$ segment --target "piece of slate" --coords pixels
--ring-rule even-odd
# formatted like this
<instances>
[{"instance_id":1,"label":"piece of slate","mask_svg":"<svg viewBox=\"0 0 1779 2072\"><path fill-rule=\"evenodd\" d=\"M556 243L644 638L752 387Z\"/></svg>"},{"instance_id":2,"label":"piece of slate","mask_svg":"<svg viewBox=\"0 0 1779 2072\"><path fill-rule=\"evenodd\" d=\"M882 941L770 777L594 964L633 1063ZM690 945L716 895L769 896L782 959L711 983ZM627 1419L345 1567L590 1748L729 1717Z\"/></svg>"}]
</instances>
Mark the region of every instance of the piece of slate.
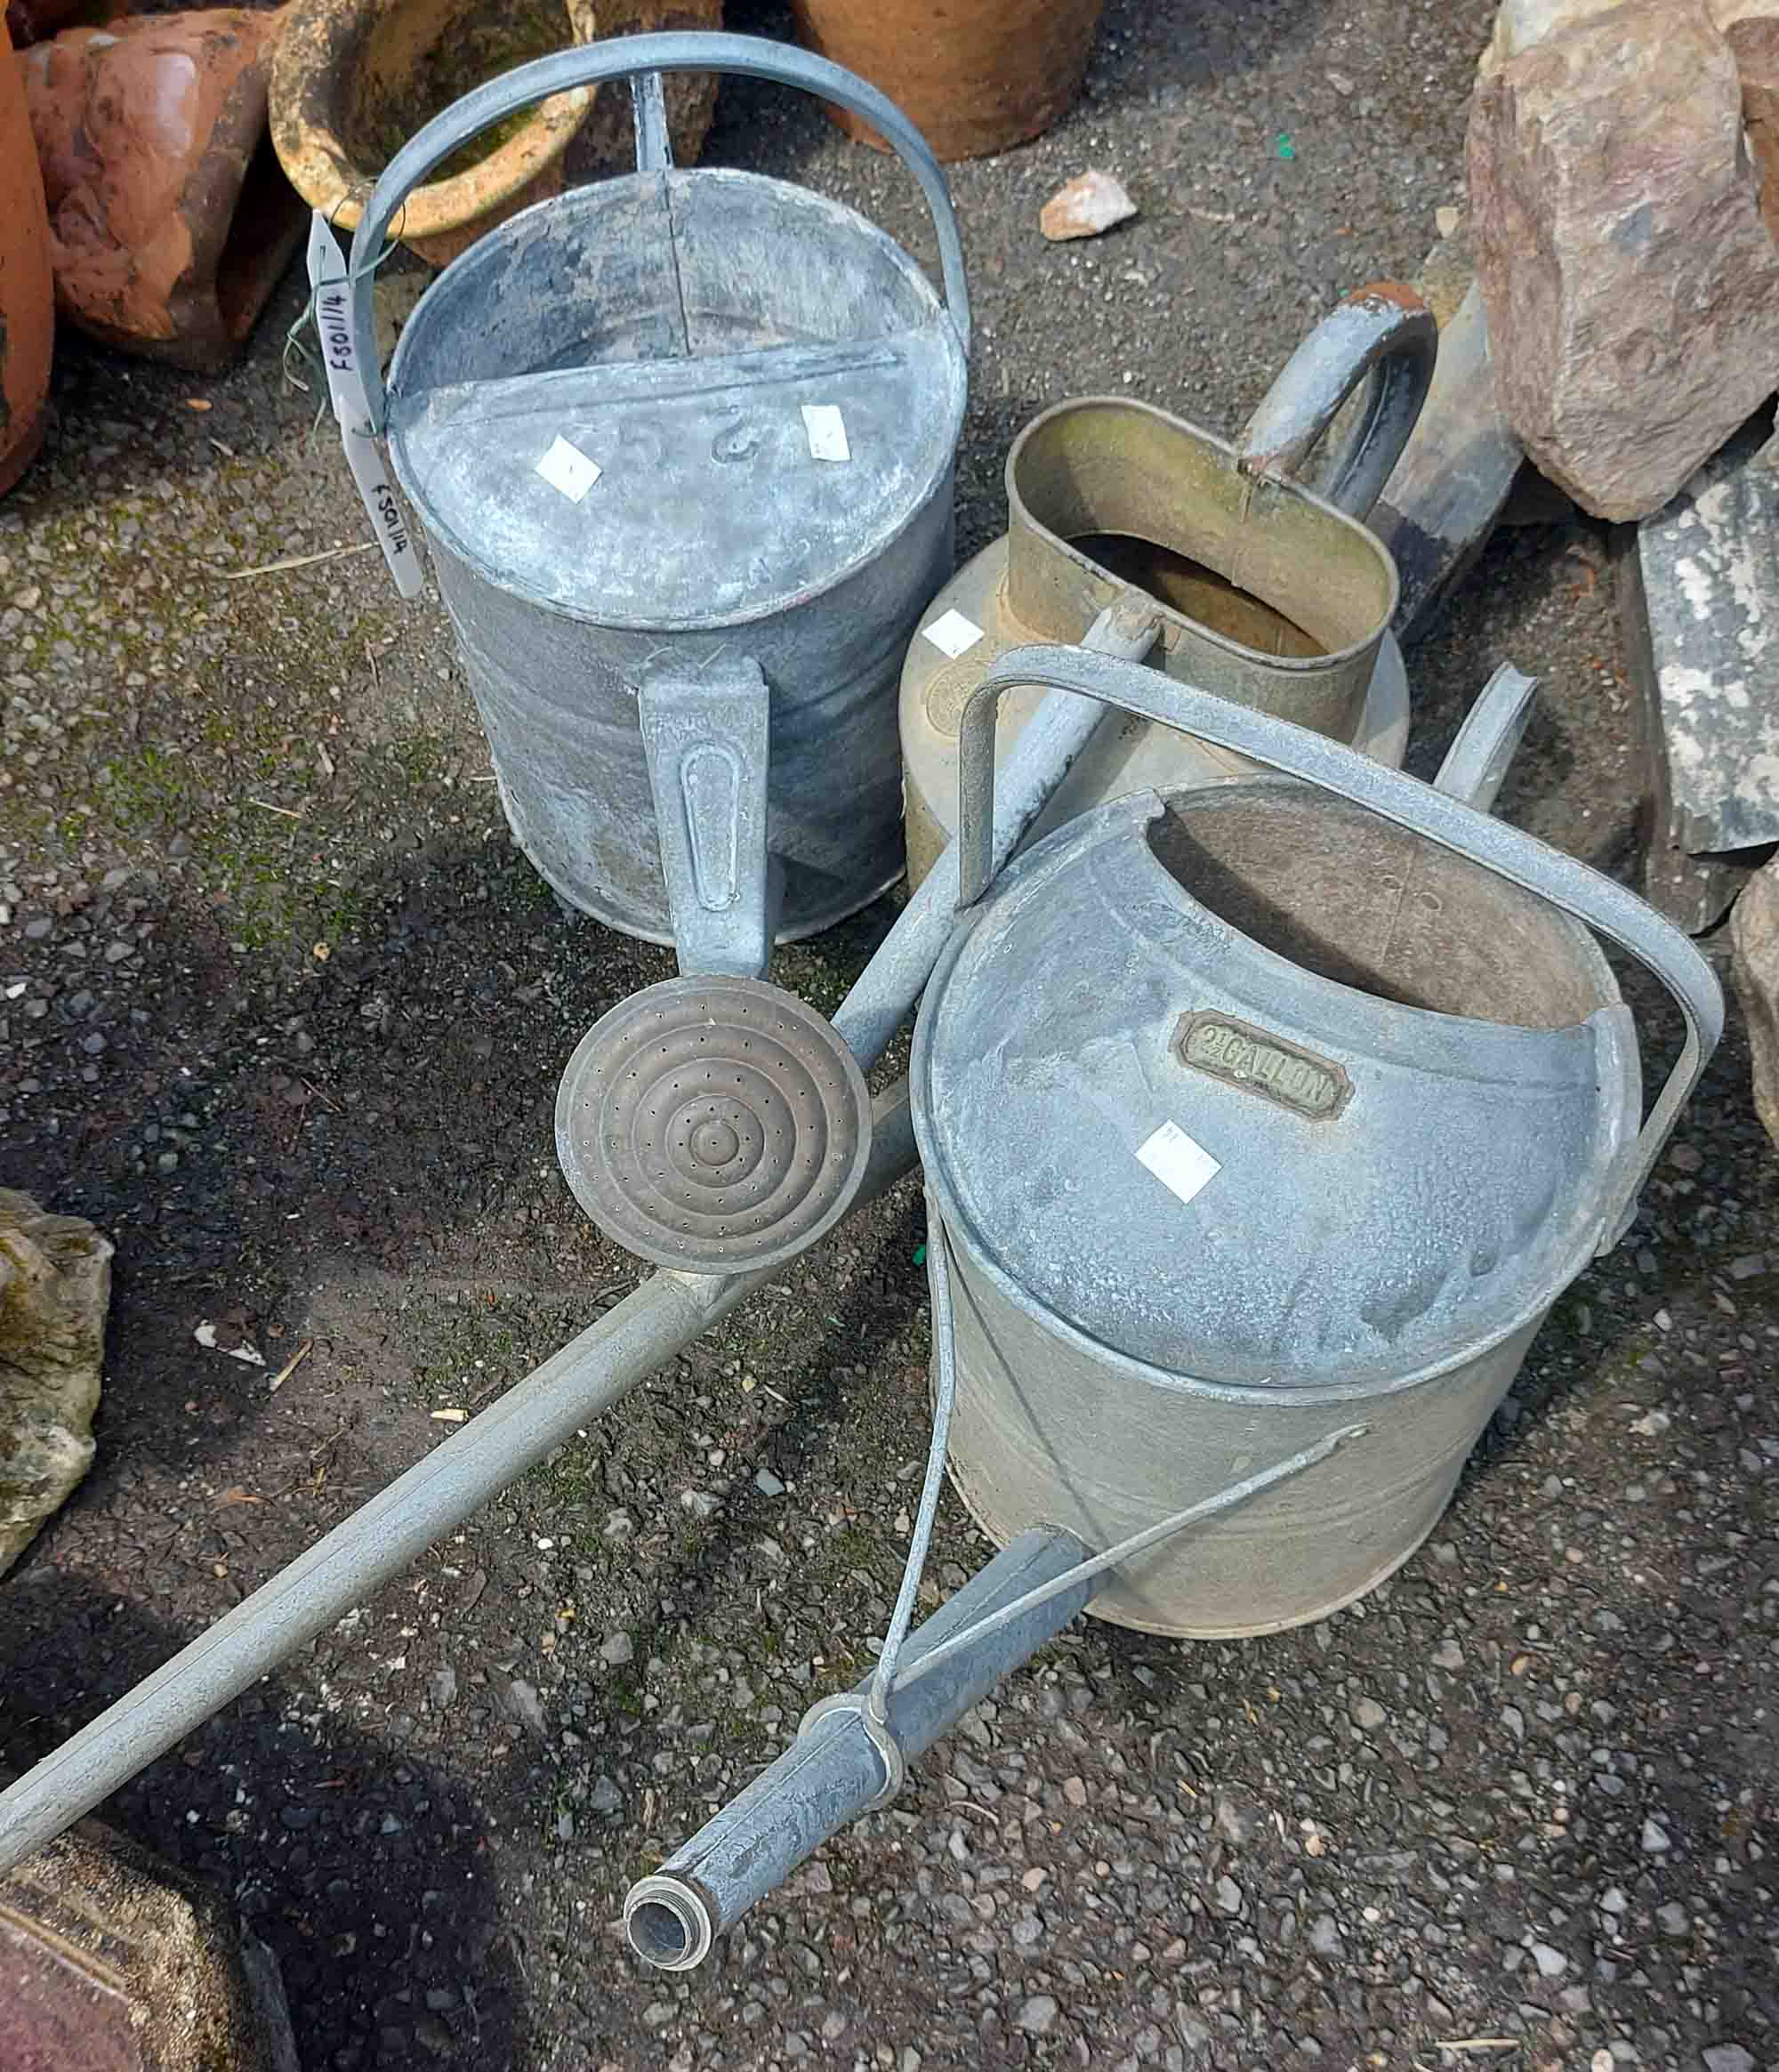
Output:
<instances>
[{"instance_id":1,"label":"piece of slate","mask_svg":"<svg viewBox=\"0 0 1779 2072\"><path fill-rule=\"evenodd\" d=\"M1697 932L1719 919L1764 851L1779 840L1779 470L1762 451L1773 430L1770 407L1749 423L1665 509L1622 533L1618 561L1620 603L1628 661L1642 709L1653 812L1645 894L1679 924Z\"/></svg>"}]
</instances>

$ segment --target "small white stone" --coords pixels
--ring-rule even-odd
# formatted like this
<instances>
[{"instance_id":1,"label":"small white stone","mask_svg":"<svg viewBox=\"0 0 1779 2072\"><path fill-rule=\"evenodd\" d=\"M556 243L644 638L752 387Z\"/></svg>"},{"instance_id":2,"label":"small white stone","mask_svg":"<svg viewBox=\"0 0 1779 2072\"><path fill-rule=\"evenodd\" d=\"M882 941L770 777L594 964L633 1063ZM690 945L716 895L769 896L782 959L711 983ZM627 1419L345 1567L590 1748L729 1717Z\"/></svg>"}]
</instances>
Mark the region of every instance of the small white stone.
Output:
<instances>
[{"instance_id":1,"label":"small white stone","mask_svg":"<svg viewBox=\"0 0 1779 2072\"><path fill-rule=\"evenodd\" d=\"M1054 242L1094 236L1138 214L1137 206L1122 183L1113 174L1092 168L1068 182L1048 200L1041 212L1040 227L1045 238Z\"/></svg>"}]
</instances>

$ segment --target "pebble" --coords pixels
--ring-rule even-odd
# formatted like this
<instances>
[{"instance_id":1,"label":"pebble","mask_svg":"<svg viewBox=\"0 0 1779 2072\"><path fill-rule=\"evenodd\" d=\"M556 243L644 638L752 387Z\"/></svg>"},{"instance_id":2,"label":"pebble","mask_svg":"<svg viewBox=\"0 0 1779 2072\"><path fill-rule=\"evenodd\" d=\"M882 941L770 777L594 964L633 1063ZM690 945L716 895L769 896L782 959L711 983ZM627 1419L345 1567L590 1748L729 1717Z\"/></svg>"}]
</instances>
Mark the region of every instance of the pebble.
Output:
<instances>
[{"instance_id":1,"label":"pebble","mask_svg":"<svg viewBox=\"0 0 1779 2072\"><path fill-rule=\"evenodd\" d=\"M39 916L26 923L23 932L28 940L41 940L48 937L52 931L52 923L49 918Z\"/></svg>"},{"instance_id":2,"label":"pebble","mask_svg":"<svg viewBox=\"0 0 1779 2072\"><path fill-rule=\"evenodd\" d=\"M1453 1673L1464 1667L1465 1658L1461 1648L1455 1640L1449 1637L1443 1641L1432 1657L1435 1666Z\"/></svg>"},{"instance_id":3,"label":"pebble","mask_svg":"<svg viewBox=\"0 0 1779 2072\"><path fill-rule=\"evenodd\" d=\"M1074 1776L1066 1780L1062 1787L1064 1798L1070 1806L1078 1809L1084 1808L1087 1802L1087 1790L1083 1780L1078 1776Z\"/></svg>"},{"instance_id":4,"label":"pebble","mask_svg":"<svg viewBox=\"0 0 1779 2072\"><path fill-rule=\"evenodd\" d=\"M1666 1830L1653 1818L1646 1818L1641 1834L1641 1849L1646 1854L1664 1854L1671 1849L1671 1841Z\"/></svg>"},{"instance_id":5,"label":"pebble","mask_svg":"<svg viewBox=\"0 0 1779 2072\"><path fill-rule=\"evenodd\" d=\"M1534 1941L1531 1947L1531 1953L1541 1976L1548 1979L1554 1979L1563 1975L1568 1968L1568 1959L1564 1954L1547 1943Z\"/></svg>"},{"instance_id":6,"label":"pebble","mask_svg":"<svg viewBox=\"0 0 1779 2072\"><path fill-rule=\"evenodd\" d=\"M1214 1812L1214 1824L1217 1832L1233 1844L1239 1846L1250 1842L1263 1822L1264 1813L1259 1803L1246 1794L1226 1789L1218 1793Z\"/></svg>"},{"instance_id":7,"label":"pebble","mask_svg":"<svg viewBox=\"0 0 1779 2072\"><path fill-rule=\"evenodd\" d=\"M693 1488L680 1492L680 1504L698 1520L709 1520L719 1509L719 1499L712 1494Z\"/></svg>"},{"instance_id":8,"label":"pebble","mask_svg":"<svg viewBox=\"0 0 1779 2072\"><path fill-rule=\"evenodd\" d=\"M547 1733L547 1725L539 1693L535 1686L524 1680L513 1680L509 1686L508 1699L513 1715L530 1731L542 1736Z\"/></svg>"},{"instance_id":9,"label":"pebble","mask_svg":"<svg viewBox=\"0 0 1779 2072\"><path fill-rule=\"evenodd\" d=\"M1047 1995L1035 1995L1027 1998L1021 2006L1016 2018L1016 2026L1029 2035L1037 2036L1049 2035L1059 2012L1058 2001Z\"/></svg>"},{"instance_id":10,"label":"pebble","mask_svg":"<svg viewBox=\"0 0 1779 2072\"><path fill-rule=\"evenodd\" d=\"M1739 2044L1726 2044L1708 2047L1703 2054L1707 2072L1756 2072L1756 2061L1751 2053Z\"/></svg>"},{"instance_id":11,"label":"pebble","mask_svg":"<svg viewBox=\"0 0 1779 2072\"><path fill-rule=\"evenodd\" d=\"M608 1666L619 1666L629 1663L633 1659L634 1649L629 1635L620 1628L608 1633L600 1649L600 1659Z\"/></svg>"},{"instance_id":12,"label":"pebble","mask_svg":"<svg viewBox=\"0 0 1779 2072\"><path fill-rule=\"evenodd\" d=\"M1373 1730L1383 1724L1387 1717L1385 1708L1375 1700L1367 1696L1355 1700L1351 1707L1351 1716L1356 1726L1364 1731Z\"/></svg>"},{"instance_id":13,"label":"pebble","mask_svg":"<svg viewBox=\"0 0 1779 2072\"><path fill-rule=\"evenodd\" d=\"M1226 1874L1219 1877L1212 1891L1213 1903L1220 1912L1231 1915L1240 1913L1243 1904L1243 1896L1240 1887Z\"/></svg>"},{"instance_id":14,"label":"pebble","mask_svg":"<svg viewBox=\"0 0 1779 2072\"><path fill-rule=\"evenodd\" d=\"M1342 1948L1342 1939L1337 1923L1332 1915L1324 1915L1318 1917L1311 1928L1309 1938L1310 1947L1316 1954L1328 1957L1337 1956Z\"/></svg>"},{"instance_id":15,"label":"pebble","mask_svg":"<svg viewBox=\"0 0 1779 2072\"><path fill-rule=\"evenodd\" d=\"M769 1498L775 1498L785 1494L786 1485L769 1469L761 1468L754 1476L754 1486L761 1495Z\"/></svg>"},{"instance_id":16,"label":"pebble","mask_svg":"<svg viewBox=\"0 0 1779 2072\"><path fill-rule=\"evenodd\" d=\"M1677 1902L1669 1902L1657 1908L1655 1917L1663 1932L1673 1937L1684 1937L1690 1932L1690 1919L1684 1906Z\"/></svg>"},{"instance_id":17,"label":"pebble","mask_svg":"<svg viewBox=\"0 0 1779 2072\"><path fill-rule=\"evenodd\" d=\"M1092 168L1061 187L1043 206L1039 217L1042 236L1051 243L1091 237L1138 214L1137 206L1122 183L1113 174Z\"/></svg>"},{"instance_id":18,"label":"pebble","mask_svg":"<svg viewBox=\"0 0 1779 2072\"><path fill-rule=\"evenodd\" d=\"M450 1705L455 1697L457 1688L457 1676L454 1667L447 1665L436 1671L431 1677L429 1688L430 1699L434 1708L441 1710Z\"/></svg>"},{"instance_id":19,"label":"pebble","mask_svg":"<svg viewBox=\"0 0 1779 2072\"><path fill-rule=\"evenodd\" d=\"M1767 1262L1764 1254L1740 1255L1731 1262L1728 1270L1730 1277L1737 1281L1754 1278L1766 1271Z\"/></svg>"}]
</instances>

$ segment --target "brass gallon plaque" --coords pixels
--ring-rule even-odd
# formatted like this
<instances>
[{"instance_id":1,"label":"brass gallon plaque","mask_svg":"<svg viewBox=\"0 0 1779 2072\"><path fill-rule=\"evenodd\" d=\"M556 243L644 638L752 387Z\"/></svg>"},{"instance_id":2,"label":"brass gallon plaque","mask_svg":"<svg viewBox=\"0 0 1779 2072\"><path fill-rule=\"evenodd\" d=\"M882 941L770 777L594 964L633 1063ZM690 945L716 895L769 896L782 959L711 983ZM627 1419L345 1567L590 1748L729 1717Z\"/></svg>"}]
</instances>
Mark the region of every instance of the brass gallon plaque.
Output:
<instances>
[{"instance_id":1,"label":"brass gallon plaque","mask_svg":"<svg viewBox=\"0 0 1779 2072\"><path fill-rule=\"evenodd\" d=\"M1173 1043L1181 1062L1314 1120L1332 1120L1341 1113L1350 1098L1353 1084L1345 1070L1260 1028L1216 1012L1201 1012L1183 1017Z\"/></svg>"}]
</instances>

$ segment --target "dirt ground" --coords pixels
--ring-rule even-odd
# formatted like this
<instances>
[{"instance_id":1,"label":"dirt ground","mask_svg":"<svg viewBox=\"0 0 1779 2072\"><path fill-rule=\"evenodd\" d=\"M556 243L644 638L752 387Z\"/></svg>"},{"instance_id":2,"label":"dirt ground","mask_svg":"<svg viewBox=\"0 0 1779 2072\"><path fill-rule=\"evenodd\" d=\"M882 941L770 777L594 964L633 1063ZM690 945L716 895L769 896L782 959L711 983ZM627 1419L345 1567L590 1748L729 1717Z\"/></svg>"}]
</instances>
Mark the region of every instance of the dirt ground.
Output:
<instances>
[{"instance_id":1,"label":"dirt ground","mask_svg":"<svg viewBox=\"0 0 1779 2072\"><path fill-rule=\"evenodd\" d=\"M921 1205L912 1183L841 1231L608 1418L119 1794L110 1817L238 1903L278 1955L312 2072L417 2064L510 2072L761 2067L1639 2067L1744 2072L1779 2065L1773 1776L1779 1766L1779 1168L1752 1116L1736 1016L1628 1239L1560 1302L1432 1542L1371 1599L1316 1627L1246 1644L1179 1646L1082 1623L918 1766L899 1802L839 1838L685 1981L644 1972L615 1925L622 1894L788 1740L810 1700L860 1674L889 1615L927 1434ZM635 1266L582 1221L555 1169L551 1109L560 1066L598 1014L672 967L669 955L564 919L509 839L437 599L400 607L372 554L242 574L366 537L335 445L279 372L294 274L238 372L199 383L62 341L48 455L0 510L0 1176L115 1237L117 1277L98 1465L0 1592L0 1761L28 1766L432 1446L634 1285ZM1314 318L1369 277L1412 274L1460 189L1464 94L1491 19L1487 2L1113 0L1085 101L1040 144L954 172L979 323L960 487L960 553L1003 529L1001 462L1020 424L1066 395L1126 391L1233 431ZM1542 711L1502 809L1608 871L1635 864L1640 776L1602 529L1579 520L1502 532L1437 632L1413 654L1415 769L1428 772L1487 673L1506 657L1543 679ZM907 181L777 91L729 84L707 157L787 173L855 202L928 259L932 244ZM1088 164L1123 177L1142 214L1100 241L1050 248L1034 229L1042 199ZM893 915L892 901L782 959L774 974L830 1010ZM948 1591L986 1552L948 1493L930 1575ZM205 1318L262 1349L262 1369L193 1342ZM782 32L776 11L737 4L730 26ZM1646 1068L1675 1043L1657 1012Z\"/></svg>"}]
</instances>

